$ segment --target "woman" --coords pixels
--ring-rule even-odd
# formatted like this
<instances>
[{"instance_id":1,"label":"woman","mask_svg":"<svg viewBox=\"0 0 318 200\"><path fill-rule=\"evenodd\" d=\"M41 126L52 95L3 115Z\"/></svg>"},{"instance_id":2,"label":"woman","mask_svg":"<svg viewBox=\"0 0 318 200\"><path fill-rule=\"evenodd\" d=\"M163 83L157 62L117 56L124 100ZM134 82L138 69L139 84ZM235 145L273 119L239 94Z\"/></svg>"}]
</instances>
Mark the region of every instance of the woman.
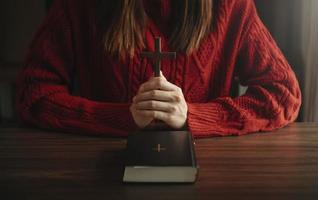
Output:
<instances>
[{"instance_id":1,"label":"woman","mask_svg":"<svg viewBox=\"0 0 318 200\"><path fill-rule=\"evenodd\" d=\"M136 129L149 127L153 120L160 120L172 129L188 129L197 137L237 135L261 131L270 131L284 126L296 119L300 106L301 96L297 80L292 70L258 16L253 0L125 0L107 1L94 1L56 0L47 18L35 37L24 69L19 79L18 108L21 118L26 122L40 127L60 130L68 132L125 136ZM162 73L160 77L153 77L152 61L140 57L141 51L154 51L154 37L161 37L163 51L177 51L176 60L162 60ZM237 80L243 85L249 87L245 95L235 98L230 97L231 85Z\"/></svg>"}]
</instances>

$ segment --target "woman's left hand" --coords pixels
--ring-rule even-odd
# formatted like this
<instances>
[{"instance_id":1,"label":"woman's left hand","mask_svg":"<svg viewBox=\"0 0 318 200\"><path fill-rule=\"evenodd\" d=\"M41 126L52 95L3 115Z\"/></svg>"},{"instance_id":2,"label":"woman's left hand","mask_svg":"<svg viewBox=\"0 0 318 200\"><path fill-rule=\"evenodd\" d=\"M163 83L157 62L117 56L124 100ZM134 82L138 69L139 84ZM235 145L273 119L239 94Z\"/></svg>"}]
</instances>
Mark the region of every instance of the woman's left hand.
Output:
<instances>
[{"instance_id":1,"label":"woman's left hand","mask_svg":"<svg viewBox=\"0 0 318 200\"><path fill-rule=\"evenodd\" d=\"M184 127L186 123L187 117L188 107L183 94L182 90L177 86L167 81L165 77L162 75L159 77L154 77L147 82L141 85L139 89L138 94L134 97L133 102L133 107L142 115L159 120L164 122L171 127L175 129L180 129Z\"/></svg>"}]
</instances>

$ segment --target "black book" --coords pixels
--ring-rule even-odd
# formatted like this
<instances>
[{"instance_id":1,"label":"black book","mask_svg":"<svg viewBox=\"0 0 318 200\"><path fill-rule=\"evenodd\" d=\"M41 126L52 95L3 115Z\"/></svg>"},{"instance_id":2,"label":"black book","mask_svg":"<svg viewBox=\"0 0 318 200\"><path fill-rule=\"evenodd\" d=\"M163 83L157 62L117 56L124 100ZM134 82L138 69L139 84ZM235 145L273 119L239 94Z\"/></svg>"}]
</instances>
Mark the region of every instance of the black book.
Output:
<instances>
[{"instance_id":1,"label":"black book","mask_svg":"<svg viewBox=\"0 0 318 200\"><path fill-rule=\"evenodd\" d=\"M188 183L195 182L198 171L195 154L193 137L191 133L187 131L139 131L128 136L125 169L123 180L125 182L179 182Z\"/></svg>"}]
</instances>

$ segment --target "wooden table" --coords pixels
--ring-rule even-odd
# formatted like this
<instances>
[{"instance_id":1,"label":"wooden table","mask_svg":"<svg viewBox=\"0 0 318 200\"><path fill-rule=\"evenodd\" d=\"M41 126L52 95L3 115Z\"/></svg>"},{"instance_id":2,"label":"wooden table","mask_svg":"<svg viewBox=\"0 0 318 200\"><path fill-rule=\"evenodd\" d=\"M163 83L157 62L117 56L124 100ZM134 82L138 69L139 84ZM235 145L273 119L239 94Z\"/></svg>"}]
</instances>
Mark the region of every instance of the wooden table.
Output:
<instances>
[{"instance_id":1,"label":"wooden table","mask_svg":"<svg viewBox=\"0 0 318 200\"><path fill-rule=\"evenodd\" d=\"M232 137L201 139L196 141L196 149L198 162L200 166L200 173L198 181L194 184L125 184L121 183L123 172L123 155L126 143L125 139L82 136L28 129L12 128L0 128L0 200L13 199L99 199L152 199L264 199L318 199L318 124L294 124L275 132L255 134L239 137Z\"/></svg>"}]
</instances>

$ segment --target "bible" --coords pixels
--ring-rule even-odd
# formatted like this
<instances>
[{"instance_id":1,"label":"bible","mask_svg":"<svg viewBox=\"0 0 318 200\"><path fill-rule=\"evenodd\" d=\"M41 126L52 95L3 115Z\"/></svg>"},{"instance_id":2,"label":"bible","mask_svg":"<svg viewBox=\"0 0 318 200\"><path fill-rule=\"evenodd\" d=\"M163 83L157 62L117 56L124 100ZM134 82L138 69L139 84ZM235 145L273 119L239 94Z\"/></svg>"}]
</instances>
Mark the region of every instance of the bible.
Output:
<instances>
[{"instance_id":1,"label":"bible","mask_svg":"<svg viewBox=\"0 0 318 200\"><path fill-rule=\"evenodd\" d=\"M178 183L192 183L196 181L198 170L195 154L194 146L194 142L192 135L189 131L139 131L128 136L126 152L126 159L123 182L149 182L160 183L169 182Z\"/></svg>"}]
</instances>

